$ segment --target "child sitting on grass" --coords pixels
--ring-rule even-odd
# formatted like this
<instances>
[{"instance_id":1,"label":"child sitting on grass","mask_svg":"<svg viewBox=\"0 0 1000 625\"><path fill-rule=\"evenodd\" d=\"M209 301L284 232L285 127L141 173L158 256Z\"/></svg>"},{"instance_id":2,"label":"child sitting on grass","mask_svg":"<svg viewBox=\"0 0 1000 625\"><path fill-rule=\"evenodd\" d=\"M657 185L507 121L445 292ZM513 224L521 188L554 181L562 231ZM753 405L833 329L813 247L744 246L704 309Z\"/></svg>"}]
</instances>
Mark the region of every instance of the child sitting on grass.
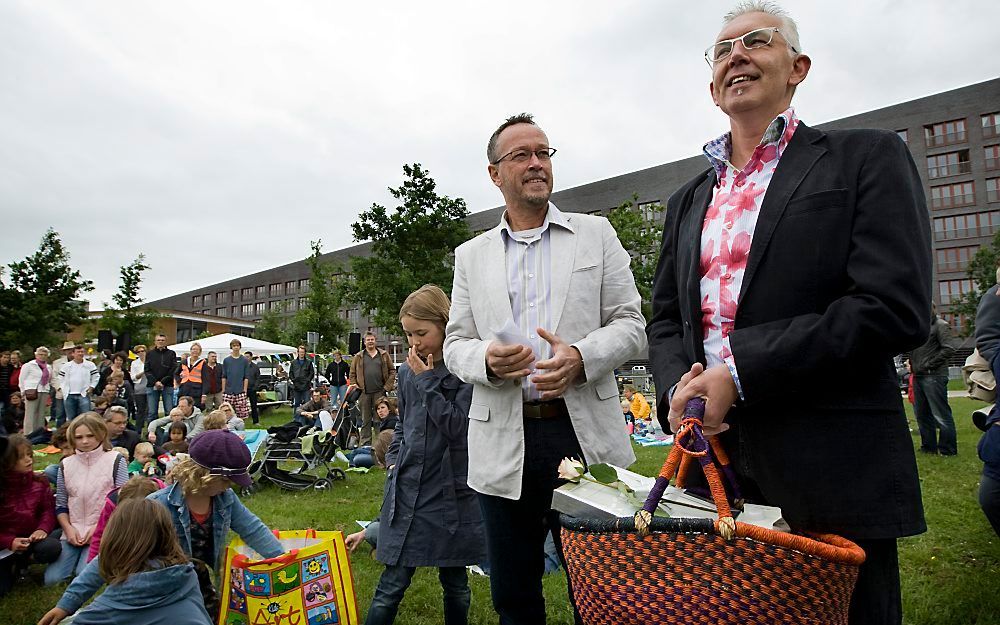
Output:
<instances>
[{"instance_id":1,"label":"child sitting on grass","mask_svg":"<svg viewBox=\"0 0 1000 625\"><path fill-rule=\"evenodd\" d=\"M135 451L135 456L128 466L128 472L130 476L141 475L156 475L156 470L153 445L148 442L141 442L136 444Z\"/></svg>"},{"instance_id":2,"label":"child sitting on grass","mask_svg":"<svg viewBox=\"0 0 1000 625\"><path fill-rule=\"evenodd\" d=\"M66 433L75 453L61 460L56 487L56 514L63 531L61 552L59 558L45 570L45 585L53 585L82 572L87 563L90 542L108 492L124 484L128 478L127 464L122 456L112 450L104 420L94 412L85 412L72 420Z\"/></svg>"},{"instance_id":3,"label":"child sitting on grass","mask_svg":"<svg viewBox=\"0 0 1000 625\"><path fill-rule=\"evenodd\" d=\"M31 444L23 435L15 434L6 439L0 438L0 483L0 549L10 549L14 555L0 560L0 597L6 594L14 584L16 574L26 569L30 563L49 564L57 559L61 550L60 540L49 536L56 527L55 501L51 488L45 478L35 475L33 469L33 452Z\"/></svg>"},{"instance_id":4,"label":"child sitting on grass","mask_svg":"<svg viewBox=\"0 0 1000 625\"><path fill-rule=\"evenodd\" d=\"M188 453L189 444L186 439L187 429L183 422L175 422L170 425L169 432L170 440L162 445L162 447L165 452L172 454L183 453Z\"/></svg>"},{"instance_id":5,"label":"child sitting on grass","mask_svg":"<svg viewBox=\"0 0 1000 625\"><path fill-rule=\"evenodd\" d=\"M68 440L67 433L69 422L67 422L57 428L52 436L51 444L60 449L61 455L60 460L68 456L72 455L74 451ZM58 472L60 464L56 462L44 468L43 473L53 487L56 485Z\"/></svg>"},{"instance_id":6,"label":"child sitting on grass","mask_svg":"<svg viewBox=\"0 0 1000 625\"><path fill-rule=\"evenodd\" d=\"M80 578L69 587L58 604L39 621L39 625L54 625L75 611L74 625L89 625L116 623L141 623L145 625L212 625L213 621L205 608L203 596L195 569L179 544L171 517L162 505L148 499L135 498L121 502L109 520L98 558L94 559L88 567L96 567L96 575L108 583L106 590L84 609L77 611L93 593L79 587Z\"/></svg>"},{"instance_id":7,"label":"child sitting on grass","mask_svg":"<svg viewBox=\"0 0 1000 625\"><path fill-rule=\"evenodd\" d=\"M131 477L121 488L113 490L107 495L104 506L93 535L88 555L88 561L93 559L98 555L102 538L111 515L122 501L134 498L143 498L165 486L164 482L159 479L141 476Z\"/></svg>"}]
</instances>

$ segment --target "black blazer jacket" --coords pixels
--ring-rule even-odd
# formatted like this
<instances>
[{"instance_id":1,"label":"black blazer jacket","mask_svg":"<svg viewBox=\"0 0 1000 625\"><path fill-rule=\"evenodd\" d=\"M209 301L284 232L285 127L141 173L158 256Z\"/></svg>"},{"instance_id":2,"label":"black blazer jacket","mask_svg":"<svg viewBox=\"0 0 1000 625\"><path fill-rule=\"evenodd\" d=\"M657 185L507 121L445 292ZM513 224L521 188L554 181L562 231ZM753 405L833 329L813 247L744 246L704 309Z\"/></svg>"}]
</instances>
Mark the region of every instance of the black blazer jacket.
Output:
<instances>
[{"instance_id":1,"label":"black blazer jacket","mask_svg":"<svg viewBox=\"0 0 1000 625\"><path fill-rule=\"evenodd\" d=\"M800 124L783 154L766 192L753 237L730 343L745 398L726 415L732 429L721 437L739 474L762 502L779 506L793 527L868 539L899 537L925 531L915 458L891 357L922 344L927 339L931 302L931 254L929 218L919 176L905 144L893 132L873 130L820 131ZM662 414L666 414L666 393L696 361L704 363L699 264L702 224L717 177L711 167L676 192L668 201L662 248L652 295L653 317L647 328L652 369Z\"/></svg>"}]
</instances>

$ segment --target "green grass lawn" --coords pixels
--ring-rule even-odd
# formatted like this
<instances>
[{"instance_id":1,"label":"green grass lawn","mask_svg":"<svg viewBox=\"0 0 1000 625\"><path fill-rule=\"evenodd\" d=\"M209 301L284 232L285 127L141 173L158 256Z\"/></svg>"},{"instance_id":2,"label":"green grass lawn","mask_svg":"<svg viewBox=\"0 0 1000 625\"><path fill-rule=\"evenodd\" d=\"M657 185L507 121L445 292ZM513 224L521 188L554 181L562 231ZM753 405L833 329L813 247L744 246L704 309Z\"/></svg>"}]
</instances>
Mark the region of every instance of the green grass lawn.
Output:
<instances>
[{"instance_id":1,"label":"green grass lawn","mask_svg":"<svg viewBox=\"0 0 1000 625\"><path fill-rule=\"evenodd\" d=\"M995 623L1000 612L1000 593L991 587L1000 577L1000 541L990 528L977 504L978 480L981 467L974 450L979 434L968 417L980 403L964 399L951 399L959 433L959 457L949 458L918 456L928 527L928 533L899 541L905 624L960 625ZM294 493L267 486L244 500L271 528L342 530L347 534L358 529L355 521L376 518L381 501L384 472L374 471L367 474L348 474L348 479L326 492L313 491ZM58 599L63 587L41 588L41 568L34 567L32 582L19 586L0 602L0 623L35 623ZM416 576L396 618L400 625L443 622L440 588L435 572L421 569ZM362 619L382 568L380 564L370 558L368 546L363 544L351 559ZM543 582L550 624L572 623L563 575L548 575ZM488 580L474 575L469 577L473 595L470 623L494 623L498 620L491 609ZM636 448L638 459L632 470L653 476L661 466L668 448ZM287 408L266 414L265 425L284 423L291 417ZM49 463L43 458L38 467Z\"/></svg>"}]
</instances>

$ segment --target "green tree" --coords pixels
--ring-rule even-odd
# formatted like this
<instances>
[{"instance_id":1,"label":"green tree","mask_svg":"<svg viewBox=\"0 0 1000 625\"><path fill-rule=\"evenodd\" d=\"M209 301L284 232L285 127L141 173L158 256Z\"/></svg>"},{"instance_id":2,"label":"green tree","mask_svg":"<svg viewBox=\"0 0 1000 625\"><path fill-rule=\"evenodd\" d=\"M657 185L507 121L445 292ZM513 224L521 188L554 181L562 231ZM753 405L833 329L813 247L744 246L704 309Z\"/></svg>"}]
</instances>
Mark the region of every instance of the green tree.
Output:
<instances>
[{"instance_id":1,"label":"green tree","mask_svg":"<svg viewBox=\"0 0 1000 625\"><path fill-rule=\"evenodd\" d=\"M979 302L982 296L986 291L997 283L997 268L1000 263L1000 231L998 231L989 245L981 246L970 261L967 267L967 274L972 283L972 290L963 294L959 297L952 299L950 313L957 315L964 315L965 320L960 332L960 336L971 336L975 330L975 317Z\"/></svg>"},{"instance_id":2,"label":"green tree","mask_svg":"<svg viewBox=\"0 0 1000 625\"><path fill-rule=\"evenodd\" d=\"M305 307L298 310L288 325L286 337L289 344L295 345L306 340L307 332L313 331L320 333L320 341L317 348L319 352L327 352L342 344L344 335L349 331L346 320L340 318L339 313L341 302L341 294L335 283L336 268L332 264L321 261L321 240L310 242L312 254L304 260L310 268L309 290Z\"/></svg>"},{"instance_id":3,"label":"green tree","mask_svg":"<svg viewBox=\"0 0 1000 625\"><path fill-rule=\"evenodd\" d=\"M67 333L85 321L87 309L85 302L80 299L85 292L93 291L92 281L82 279L80 272L69 266L70 256L56 231L50 227L43 236L37 251L23 260L9 264L9 283L5 282L0 271L0 345L31 350L40 345L58 348Z\"/></svg>"},{"instance_id":4,"label":"green tree","mask_svg":"<svg viewBox=\"0 0 1000 625\"><path fill-rule=\"evenodd\" d=\"M648 320L651 316L651 295L653 280L659 256L662 236L662 218L664 207L659 204L644 204L641 211L638 205L638 194L634 194L630 200L626 200L610 212L608 218L615 230L623 246L632 258L631 267L637 288L642 298L642 312Z\"/></svg>"},{"instance_id":5,"label":"green tree","mask_svg":"<svg viewBox=\"0 0 1000 625\"><path fill-rule=\"evenodd\" d=\"M275 343L285 343L289 341L288 331L290 319L285 315L286 307L285 302L279 302L277 308L271 308L264 312L261 318L257 323L254 330L254 336L259 339Z\"/></svg>"},{"instance_id":6,"label":"green tree","mask_svg":"<svg viewBox=\"0 0 1000 625\"><path fill-rule=\"evenodd\" d=\"M128 265L120 267L121 281L117 293L112 296L113 304L104 303L105 308L101 324L119 336L126 334L130 336L132 344L152 344L153 323L162 316L154 309L142 306L143 301L140 295L142 280L142 273L151 268L146 263L144 253L140 255Z\"/></svg>"},{"instance_id":7,"label":"green tree","mask_svg":"<svg viewBox=\"0 0 1000 625\"><path fill-rule=\"evenodd\" d=\"M391 211L375 203L351 225L355 241L372 241L371 256L352 258L350 278L343 283L343 292L346 300L359 305L364 310L373 311L372 322L397 334L402 332L397 313L406 297L424 284L435 284L450 294L453 278L455 248L470 238L471 233L466 222L468 211L465 201L461 198L453 199L437 194L435 181L419 163L403 166L405 178L401 187L388 190L401 203Z\"/></svg>"}]
</instances>

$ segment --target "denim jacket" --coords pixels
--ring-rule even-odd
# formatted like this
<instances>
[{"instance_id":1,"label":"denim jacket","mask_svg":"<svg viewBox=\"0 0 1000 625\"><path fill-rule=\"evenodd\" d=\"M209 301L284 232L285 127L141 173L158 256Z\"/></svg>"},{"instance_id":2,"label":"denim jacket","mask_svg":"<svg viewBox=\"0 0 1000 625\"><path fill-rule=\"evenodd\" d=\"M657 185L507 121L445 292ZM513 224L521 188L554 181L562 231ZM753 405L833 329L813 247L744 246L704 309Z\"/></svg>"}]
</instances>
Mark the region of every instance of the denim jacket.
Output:
<instances>
[{"instance_id":1,"label":"denim jacket","mask_svg":"<svg viewBox=\"0 0 1000 625\"><path fill-rule=\"evenodd\" d=\"M215 497L213 503L213 530L214 564L217 568L222 565L219 561L230 528L237 533L248 545L266 558L276 557L284 553L284 549L268 527L255 515L246 508L230 488ZM81 574L76 577L65 591L56 606L70 613L75 612L106 583L98 571L99 556L89 562ZM187 556L191 555L190 515L180 485L173 484L146 497L164 504L171 516L182 548Z\"/></svg>"}]
</instances>

